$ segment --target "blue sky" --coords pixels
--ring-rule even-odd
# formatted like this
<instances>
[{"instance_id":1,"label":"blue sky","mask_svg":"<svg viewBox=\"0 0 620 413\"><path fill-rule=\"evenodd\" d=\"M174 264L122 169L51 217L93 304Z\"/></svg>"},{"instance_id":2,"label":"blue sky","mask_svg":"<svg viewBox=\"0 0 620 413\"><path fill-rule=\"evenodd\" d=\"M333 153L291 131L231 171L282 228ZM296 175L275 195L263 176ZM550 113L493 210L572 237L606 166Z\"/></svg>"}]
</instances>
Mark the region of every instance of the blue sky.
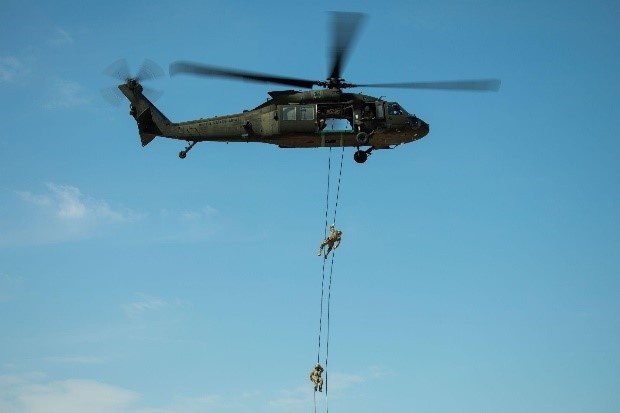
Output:
<instances>
[{"instance_id":1,"label":"blue sky","mask_svg":"<svg viewBox=\"0 0 620 413\"><path fill-rule=\"evenodd\" d=\"M4 0L0 14L0 411L10 413L76 412L115 413L246 412L314 412L309 372L316 360L321 286L321 259L314 255L323 235L328 149L286 150L266 145L202 143L182 161L176 156L184 143L159 138L143 149L127 106L113 107L100 96L100 89L116 84L101 71L121 57L137 68L145 57L164 66L180 59L322 81L327 76L328 10L363 11L369 16L343 73L348 81L361 83L501 77L500 93L466 93L399 90L358 90L397 101L431 125L430 135L418 142L373 154L365 165L355 164L351 147L345 150L338 219L344 238L336 258L332 291L328 373L329 407L332 411L485 412L616 412L620 403L620 136L618 131L620 84L620 4L610 1L279 2L207 1L183 2L48 2ZM178 76L149 84L165 92L156 104L171 120L178 121L237 112L260 104L276 86ZM325 411L326 398L317 397L319 411ZM332 166L340 161L340 150L333 150Z\"/></svg>"}]
</instances>

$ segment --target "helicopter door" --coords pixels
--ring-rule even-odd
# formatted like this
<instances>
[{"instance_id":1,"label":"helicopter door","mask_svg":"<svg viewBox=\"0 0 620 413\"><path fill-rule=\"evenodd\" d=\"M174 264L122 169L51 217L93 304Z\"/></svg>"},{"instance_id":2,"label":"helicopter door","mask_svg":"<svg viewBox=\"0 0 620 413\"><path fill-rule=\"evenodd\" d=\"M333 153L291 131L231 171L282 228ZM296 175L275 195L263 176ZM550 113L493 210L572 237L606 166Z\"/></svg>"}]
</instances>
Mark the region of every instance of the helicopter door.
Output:
<instances>
[{"instance_id":1,"label":"helicopter door","mask_svg":"<svg viewBox=\"0 0 620 413\"><path fill-rule=\"evenodd\" d=\"M321 104L317 105L317 115L319 130L320 133L347 133L353 131L353 109L351 105L341 104L333 104Z\"/></svg>"},{"instance_id":2,"label":"helicopter door","mask_svg":"<svg viewBox=\"0 0 620 413\"><path fill-rule=\"evenodd\" d=\"M280 133L313 133L317 130L316 121L316 109L315 105L279 105L278 109L280 113Z\"/></svg>"}]
</instances>

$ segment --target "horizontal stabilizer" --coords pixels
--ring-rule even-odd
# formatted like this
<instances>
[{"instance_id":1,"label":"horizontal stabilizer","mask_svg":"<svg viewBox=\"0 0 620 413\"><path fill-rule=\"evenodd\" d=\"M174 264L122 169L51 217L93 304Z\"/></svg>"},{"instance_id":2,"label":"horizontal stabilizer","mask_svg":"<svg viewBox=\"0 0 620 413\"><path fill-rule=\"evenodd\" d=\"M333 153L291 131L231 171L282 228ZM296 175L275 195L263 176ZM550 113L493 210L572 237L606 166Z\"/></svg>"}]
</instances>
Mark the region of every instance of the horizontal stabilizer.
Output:
<instances>
[{"instance_id":1,"label":"horizontal stabilizer","mask_svg":"<svg viewBox=\"0 0 620 413\"><path fill-rule=\"evenodd\" d=\"M151 109L152 108L148 107L135 119L137 120L139 132L141 140L142 146L145 146L151 142L157 135L161 135L162 133L153 120Z\"/></svg>"}]
</instances>

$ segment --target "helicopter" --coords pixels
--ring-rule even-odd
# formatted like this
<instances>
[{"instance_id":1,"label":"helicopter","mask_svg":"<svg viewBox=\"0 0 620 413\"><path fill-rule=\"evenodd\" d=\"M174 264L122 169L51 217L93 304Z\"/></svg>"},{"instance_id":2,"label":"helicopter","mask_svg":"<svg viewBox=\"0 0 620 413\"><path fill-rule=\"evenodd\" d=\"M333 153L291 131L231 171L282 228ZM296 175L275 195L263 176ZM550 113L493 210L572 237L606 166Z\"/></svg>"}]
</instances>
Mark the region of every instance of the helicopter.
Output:
<instances>
[{"instance_id":1,"label":"helicopter","mask_svg":"<svg viewBox=\"0 0 620 413\"><path fill-rule=\"evenodd\" d=\"M140 82L163 76L163 70L152 61L146 60L135 77L130 76L126 61L120 60L103 72L125 82L117 86L130 103L130 115L136 120L142 145L146 146L158 136L187 141L187 146L178 153L183 160L196 143L205 141L220 142L254 142L272 144L285 148L355 147L354 160L363 164L374 150L394 148L399 145L419 140L429 134L429 124L404 109L399 103L359 93L348 93L345 89L365 87L478 91L498 91L501 83L498 79L362 84L348 83L341 75L352 43L365 17L364 13L346 12L332 12L332 28L331 69L326 79L318 81L273 75L183 61L172 62L169 67L170 76L185 74L207 77L216 77L282 85L306 90L289 89L268 92L269 99L253 109L234 114L181 122L171 122L145 95L146 91ZM322 89L312 89L315 85Z\"/></svg>"}]
</instances>

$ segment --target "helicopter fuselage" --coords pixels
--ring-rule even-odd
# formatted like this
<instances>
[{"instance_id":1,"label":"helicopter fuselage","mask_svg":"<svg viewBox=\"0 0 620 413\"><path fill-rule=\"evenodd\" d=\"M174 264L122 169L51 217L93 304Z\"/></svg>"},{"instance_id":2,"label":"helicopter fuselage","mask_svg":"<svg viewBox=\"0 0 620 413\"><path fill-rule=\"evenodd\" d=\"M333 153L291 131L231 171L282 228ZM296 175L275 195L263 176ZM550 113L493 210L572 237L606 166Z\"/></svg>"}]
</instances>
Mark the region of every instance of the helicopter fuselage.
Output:
<instances>
[{"instance_id":1,"label":"helicopter fuselage","mask_svg":"<svg viewBox=\"0 0 620 413\"><path fill-rule=\"evenodd\" d=\"M256 142L273 144L286 148L335 147L353 147L370 146L376 149L387 148L421 139L429 133L429 125L415 116L408 113L396 102L389 102L367 95L346 93L336 90L282 91L270 92L271 99L254 109L235 114L176 123L168 121L165 117L158 122L151 110L159 111L142 95L140 90L121 85L119 87L132 103L131 113L137 121L141 133L193 142L213 141L220 142ZM153 139L143 139L143 146ZM151 117L145 116L145 111L150 111Z\"/></svg>"},{"instance_id":2,"label":"helicopter fuselage","mask_svg":"<svg viewBox=\"0 0 620 413\"><path fill-rule=\"evenodd\" d=\"M397 145L421 139L428 134L430 125L404 110L399 104L362 94L343 93L339 90L280 91L270 92L271 99L255 108L235 114L182 122L170 122L143 94L141 84L129 82L118 86L120 90L130 101L130 115L136 119L142 144L146 146L157 136L187 141L190 145L178 154L182 159L197 142L209 141L220 142L255 142L273 144L283 148L344 147L358 147L355 157L357 162L363 163L372 150L393 148ZM360 147L369 147L363 151Z\"/></svg>"}]
</instances>

